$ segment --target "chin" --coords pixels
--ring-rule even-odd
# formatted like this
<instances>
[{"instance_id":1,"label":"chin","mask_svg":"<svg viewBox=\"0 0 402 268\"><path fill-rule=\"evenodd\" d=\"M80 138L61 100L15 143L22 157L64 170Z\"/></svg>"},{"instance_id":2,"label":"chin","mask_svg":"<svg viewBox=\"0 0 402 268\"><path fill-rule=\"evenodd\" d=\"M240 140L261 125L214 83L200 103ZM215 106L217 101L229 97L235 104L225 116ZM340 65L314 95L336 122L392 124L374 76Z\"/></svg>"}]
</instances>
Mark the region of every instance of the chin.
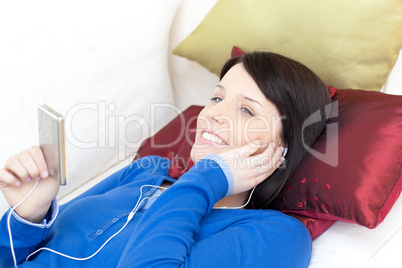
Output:
<instances>
[{"instance_id":1,"label":"chin","mask_svg":"<svg viewBox=\"0 0 402 268\"><path fill-rule=\"evenodd\" d=\"M194 148L194 146L191 150L190 155L191 158L194 163L198 162L200 160L209 154L219 154L227 150L222 149L212 148Z\"/></svg>"},{"instance_id":2,"label":"chin","mask_svg":"<svg viewBox=\"0 0 402 268\"><path fill-rule=\"evenodd\" d=\"M192 149L190 155L191 160L195 163L197 162L207 155L209 153L202 152L204 151L196 150L193 148Z\"/></svg>"}]
</instances>

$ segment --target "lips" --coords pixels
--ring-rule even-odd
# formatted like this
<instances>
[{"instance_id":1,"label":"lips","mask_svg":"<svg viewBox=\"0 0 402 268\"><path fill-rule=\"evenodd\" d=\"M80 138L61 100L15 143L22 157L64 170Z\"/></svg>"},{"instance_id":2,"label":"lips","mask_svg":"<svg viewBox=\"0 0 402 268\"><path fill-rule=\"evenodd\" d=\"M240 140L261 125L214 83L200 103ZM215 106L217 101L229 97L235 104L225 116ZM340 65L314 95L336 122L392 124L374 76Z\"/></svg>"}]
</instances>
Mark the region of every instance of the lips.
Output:
<instances>
[{"instance_id":1,"label":"lips","mask_svg":"<svg viewBox=\"0 0 402 268\"><path fill-rule=\"evenodd\" d=\"M212 131L208 130L202 130L201 137L205 140L209 142L210 142L222 145L228 145L221 137Z\"/></svg>"}]
</instances>

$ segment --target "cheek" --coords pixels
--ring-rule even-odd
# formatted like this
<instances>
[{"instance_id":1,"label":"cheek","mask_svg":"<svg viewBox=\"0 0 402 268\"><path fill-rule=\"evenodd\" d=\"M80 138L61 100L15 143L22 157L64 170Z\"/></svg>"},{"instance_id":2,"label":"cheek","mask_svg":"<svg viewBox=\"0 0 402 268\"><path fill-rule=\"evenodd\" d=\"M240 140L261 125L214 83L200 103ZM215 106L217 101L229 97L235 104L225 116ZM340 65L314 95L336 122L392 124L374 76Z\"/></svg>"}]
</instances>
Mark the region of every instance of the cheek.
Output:
<instances>
[{"instance_id":1,"label":"cheek","mask_svg":"<svg viewBox=\"0 0 402 268\"><path fill-rule=\"evenodd\" d=\"M244 134L242 140L242 145L248 144L258 139L262 140L263 144L267 144L274 140L277 144L280 140L280 136L279 135L280 131L280 127L273 125L272 123L265 120L250 120L244 124L243 129Z\"/></svg>"}]
</instances>

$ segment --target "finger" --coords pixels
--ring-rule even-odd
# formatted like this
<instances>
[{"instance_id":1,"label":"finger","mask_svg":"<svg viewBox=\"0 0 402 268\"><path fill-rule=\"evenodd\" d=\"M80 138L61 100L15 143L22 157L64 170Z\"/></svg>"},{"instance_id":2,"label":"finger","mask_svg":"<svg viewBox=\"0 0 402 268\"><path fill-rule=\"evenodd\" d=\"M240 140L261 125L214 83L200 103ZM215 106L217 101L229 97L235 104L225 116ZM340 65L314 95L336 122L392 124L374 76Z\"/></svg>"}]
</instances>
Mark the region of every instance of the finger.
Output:
<instances>
[{"instance_id":1,"label":"finger","mask_svg":"<svg viewBox=\"0 0 402 268\"><path fill-rule=\"evenodd\" d=\"M22 152L17 155L16 156L19 161L23 167L24 167L28 174L28 176L25 181L27 183L28 183L39 176L39 170L37 166L31 156L28 151L23 151L25 152Z\"/></svg>"},{"instance_id":2,"label":"finger","mask_svg":"<svg viewBox=\"0 0 402 268\"><path fill-rule=\"evenodd\" d=\"M285 157L282 155L279 159L276 164L276 168L279 168L285 161Z\"/></svg>"},{"instance_id":3,"label":"finger","mask_svg":"<svg viewBox=\"0 0 402 268\"><path fill-rule=\"evenodd\" d=\"M21 185L21 181L15 176L8 171L3 169L0 169L0 187L14 186L18 186L17 187Z\"/></svg>"},{"instance_id":4,"label":"finger","mask_svg":"<svg viewBox=\"0 0 402 268\"><path fill-rule=\"evenodd\" d=\"M271 158L270 157L270 161L265 161L263 164L263 166L267 164L269 164L269 168L276 168L280 166L284 161L283 152L284 152L284 148L282 146L278 146L280 147L276 148Z\"/></svg>"},{"instance_id":5,"label":"finger","mask_svg":"<svg viewBox=\"0 0 402 268\"><path fill-rule=\"evenodd\" d=\"M278 159L277 163L279 163L279 165L283 163L285 160L285 148L282 146L280 146L277 150L277 152L275 153L277 157L277 161Z\"/></svg>"},{"instance_id":6,"label":"finger","mask_svg":"<svg viewBox=\"0 0 402 268\"><path fill-rule=\"evenodd\" d=\"M38 175L43 179L48 177L49 176L48 169L42 150L37 146L34 146L30 148L29 147L28 151L36 165L38 169L39 173Z\"/></svg>"},{"instance_id":7,"label":"finger","mask_svg":"<svg viewBox=\"0 0 402 268\"><path fill-rule=\"evenodd\" d=\"M285 160L283 156L282 156L284 148L280 146L280 147L276 148L274 153L272 157L262 158L258 161L262 163L259 166L255 165L255 169L258 173L258 175L267 176L271 175L284 161ZM258 163L259 162L254 159L254 163Z\"/></svg>"},{"instance_id":8,"label":"finger","mask_svg":"<svg viewBox=\"0 0 402 268\"><path fill-rule=\"evenodd\" d=\"M275 142L270 142L265 149L261 153L254 155L252 161L256 163L260 163L260 165L265 165L271 162L271 160L273 157L277 157L275 154L275 150L277 150L277 148Z\"/></svg>"},{"instance_id":9,"label":"finger","mask_svg":"<svg viewBox=\"0 0 402 268\"><path fill-rule=\"evenodd\" d=\"M29 175L27 171L23 165L20 162L16 156L9 158L6 162L5 166L5 170L7 171L16 177L21 184L22 181L26 181L29 176Z\"/></svg>"}]
</instances>

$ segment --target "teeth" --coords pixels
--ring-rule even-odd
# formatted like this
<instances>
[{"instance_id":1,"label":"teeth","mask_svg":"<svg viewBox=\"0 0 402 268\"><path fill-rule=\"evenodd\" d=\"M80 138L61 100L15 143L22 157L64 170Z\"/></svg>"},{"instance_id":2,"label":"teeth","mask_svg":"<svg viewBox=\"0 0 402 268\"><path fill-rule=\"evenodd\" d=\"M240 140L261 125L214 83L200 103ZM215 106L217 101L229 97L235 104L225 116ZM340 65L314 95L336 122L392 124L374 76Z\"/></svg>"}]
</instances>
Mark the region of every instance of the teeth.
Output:
<instances>
[{"instance_id":1,"label":"teeth","mask_svg":"<svg viewBox=\"0 0 402 268\"><path fill-rule=\"evenodd\" d=\"M207 132L203 132L202 135L203 138L210 141L220 144L225 144L223 140L218 137L217 136Z\"/></svg>"}]
</instances>

